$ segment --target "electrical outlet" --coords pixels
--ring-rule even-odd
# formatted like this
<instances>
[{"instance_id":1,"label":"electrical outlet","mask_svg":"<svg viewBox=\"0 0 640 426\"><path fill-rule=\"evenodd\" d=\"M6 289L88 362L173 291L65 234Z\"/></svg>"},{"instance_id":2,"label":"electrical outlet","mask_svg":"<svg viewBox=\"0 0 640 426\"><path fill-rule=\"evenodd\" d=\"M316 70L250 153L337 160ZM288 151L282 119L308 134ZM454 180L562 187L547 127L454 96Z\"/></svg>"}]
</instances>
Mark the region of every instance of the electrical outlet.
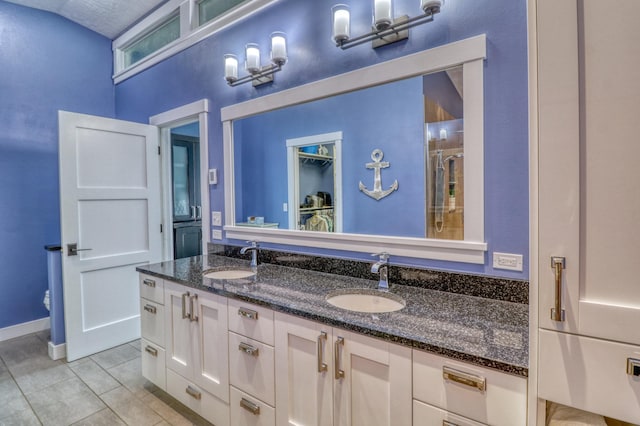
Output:
<instances>
[{"instance_id":1,"label":"electrical outlet","mask_svg":"<svg viewBox=\"0 0 640 426\"><path fill-rule=\"evenodd\" d=\"M519 254L500 253L494 252L493 255L493 269L501 269L519 271L523 271L523 256Z\"/></svg>"},{"instance_id":2,"label":"electrical outlet","mask_svg":"<svg viewBox=\"0 0 640 426\"><path fill-rule=\"evenodd\" d=\"M216 185L218 182L218 176L217 169L209 169L208 174L209 184L212 185Z\"/></svg>"},{"instance_id":3,"label":"electrical outlet","mask_svg":"<svg viewBox=\"0 0 640 426\"><path fill-rule=\"evenodd\" d=\"M212 239L217 240L222 240L222 231L220 230L212 230Z\"/></svg>"},{"instance_id":4,"label":"electrical outlet","mask_svg":"<svg viewBox=\"0 0 640 426\"><path fill-rule=\"evenodd\" d=\"M283 203L283 212L287 212L288 210L288 205L287 203Z\"/></svg>"},{"instance_id":5,"label":"electrical outlet","mask_svg":"<svg viewBox=\"0 0 640 426\"><path fill-rule=\"evenodd\" d=\"M211 220L212 226L222 226L222 213L219 211L212 211L211 216Z\"/></svg>"}]
</instances>

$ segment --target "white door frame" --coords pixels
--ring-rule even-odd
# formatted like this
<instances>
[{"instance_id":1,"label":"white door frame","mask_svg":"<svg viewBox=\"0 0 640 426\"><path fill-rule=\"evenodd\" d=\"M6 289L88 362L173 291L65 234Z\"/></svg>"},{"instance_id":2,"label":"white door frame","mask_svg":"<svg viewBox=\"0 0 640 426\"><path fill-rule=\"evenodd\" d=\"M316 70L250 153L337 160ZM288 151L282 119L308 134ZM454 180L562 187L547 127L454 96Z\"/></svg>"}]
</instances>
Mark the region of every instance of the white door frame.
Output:
<instances>
[{"instance_id":1,"label":"white door frame","mask_svg":"<svg viewBox=\"0 0 640 426\"><path fill-rule=\"evenodd\" d=\"M171 128L178 127L195 121L199 121L200 179L202 214L201 222L202 232L202 253L206 255L208 243L210 239L210 210L208 172L209 167L208 152L208 120L209 104L208 99L204 99L149 117L149 123L159 127L160 135L161 166L162 204L162 218L164 230L163 235L163 260L173 260L173 225L172 221L171 160L171 142L170 134Z\"/></svg>"}]
</instances>

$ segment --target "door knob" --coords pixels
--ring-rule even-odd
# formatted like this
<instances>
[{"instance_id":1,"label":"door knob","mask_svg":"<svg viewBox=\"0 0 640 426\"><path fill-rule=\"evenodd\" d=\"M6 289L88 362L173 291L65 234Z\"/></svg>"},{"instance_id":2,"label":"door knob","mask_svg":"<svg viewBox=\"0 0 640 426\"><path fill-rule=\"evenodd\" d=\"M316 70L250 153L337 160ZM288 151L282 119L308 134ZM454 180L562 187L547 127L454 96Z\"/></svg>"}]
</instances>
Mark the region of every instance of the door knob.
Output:
<instances>
[{"instance_id":1,"label":"door knob","mask_svg":"<svg viewBox=\"0 0 640 426\"><path fill-rule=\"evenodd\" d=\"M77 248L77 243L69 243L71 244L67 244L67 248L68 256L75 256L77 255L79 251L84 251L93 250L90 248L81 249Z\"/></svg>"}]
</instances>

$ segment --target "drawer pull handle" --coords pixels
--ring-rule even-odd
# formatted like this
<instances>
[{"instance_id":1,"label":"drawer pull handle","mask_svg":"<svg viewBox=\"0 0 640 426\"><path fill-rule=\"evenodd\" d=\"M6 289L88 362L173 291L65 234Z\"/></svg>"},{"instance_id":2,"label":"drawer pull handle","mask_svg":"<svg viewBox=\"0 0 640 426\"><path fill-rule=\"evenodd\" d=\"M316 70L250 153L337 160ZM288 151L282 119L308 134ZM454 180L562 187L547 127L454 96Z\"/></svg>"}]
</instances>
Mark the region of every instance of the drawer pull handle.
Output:
<instances>
[{"instance_id":1,"label":"drawer pull handle","mask_svg":"<svg viewBox=\"0 0 640 426\"><path fill-rule=\"evenodd\" d=\"M255 415L259 415L260 413L260 406L244 398L243 397L240 401L240 407L241 407Z\"/></svg>"},{"instance_id":2,"label":"drawer pull handle","mask_svg":"<svg viewBox=\"0 0 640 426\"><path fill-rule=\"evenodd\" d=\"M477 389L483 393L486 389L486 379L483 377L470 374L454 369L444 366L443 367L443 379L451 381Z\"/></svg>"},{"instance_id":3,"label":"drawer pull handle","mask_svg":"<svg viewBox=\"0 0 640 426\"><path fill-rule=\"evenodd\" d=\"M195 294L189 297L189 303L190 309L189 318L191 322L196 322L198 321L198 317L194 310L194 305L195 305L194 301L197 302L198 296L199 295Z\"/></svg>"},{"instance_id":4,"label":"drawer pull handle","mask_svg":"<svg viewBox=\"0 0 640 426\"><path fill-rule=\"evenodd\" d=\"M182 301L182 319L190 318L190 315L187 313L186 308L186 298L187 298L191 295L189 294L191 293L187 292L181 295Z\"/></svg>"},{"instance_id":5,"label":"drawer pull handle","mask_svg":"<svg viewBox=\"0 0 640 426\"><path fill-rule=\"evenodd\" d=\"M154 348L150 346L146 346L145 349L146 352L155 357L157 357L158 353L157 349Z\"/></svg>"},{"instance_id":6,"label":"drawer pull handle","mask_svg":"<svg viewBox=\"0 0 640 426\"><path fill-rule=\"evenodd\" d=\"M154 280L148 279L144 279L143 282L143 284L149 287L154 288L156 287L156 282Z\"/></svg>"},{"instance_id":7,"label":"drawer pull handle","mask_svg":"<svg viewBox=\"0 0 640 426\"><path fill-rule=\"evenodd\" d=\"M633 376L637 377L640 376L640 359L631 358L627 358L627 374Z\"/></svg>"},{"instance_id":8,"label":"drawer pull handle","mask_svg":"<svg viewBox=\"0 0 640 426\"><path fill-rule=\"evenodd\" d=\"M334 359L335 377L336 381L345 377L345 373L341 366L341 346L344 347L344 338L339 336L334 344Z\"/></svg>"},{"instance_id":9,"label":"drawer pull handle","mask_svg":"<svg viewBox=\"0 0 640 426\"><path fill-rule=\"evenodd\" d=\"M318 337L317 342L317 368L319 373L326 372L328 369L328 365L324 361L324 344L327 340L327 333L323 331Z\"/></svg>"},{"instance_id":10,"label":"drawer pull handle","mask_svg":"<svg viewBox=\"0 0 640 426\"><path fill-rule=\"evenodd\" d=\"M259 349L249 344L241 342L238 347L240 351L252 356L257 357L258 357L259 353Z\"/></svg>"},{"instance_id":11,"label":"drawer pull handle","mask_svg":"<svg viewBox=\"0 0 640 426\"><path fill-rule=\"evenodd\" d=\"M443 426L458 426L458 424L453 423L446 420L443 420L442 425Z\"/></svg>"},{"instance_id":12,"label":"drawer pull handle","mask_svg":"<svg viewBox=\"0 0 640 426\"><path fill-rule=\"evenodd\" d=\"M144 310L152 314L156 314L156 307L152 305L147 304L144 306Z\"/></svg>"},{"instance_id":13,"label":"drawer pull handle","mask_svg":"<svg viewBox=\"0 0 640 426\"><path fill-rule=\"evenodd\" d=\"M562 308L562 280L563 274L562 272L565 268L565 257L557 257L553 256L555 257L551 257L551 266L554 270L555 280L555 299L554 308L551 309L551 319L554 321L561 322L565 321L565 312Z\"/></svg>"},{"instance_id":14,"label":"drawer pull handle","mask_svg":"<svg viewBox=\"0 0 640 426\"><path fill-rule=\"evenodd\" d=\"M255 320L259 319L258 318L258 312L253 310L242 307L238 309L238 315L248 319Z\"/></svg>"},{"instance_id":15,"label":"drawer pull handle","mask_svg":"<svg viewBox=\"0 0 640 426\"><path fill-rule=\"evenodd\" d=\"M185 391L186 391L187 394L191 396L195 399L197 400L201 400L202 395L200 394L202 393L195 389L190 386L188 386Z\"/></svg>"}]
</instances>

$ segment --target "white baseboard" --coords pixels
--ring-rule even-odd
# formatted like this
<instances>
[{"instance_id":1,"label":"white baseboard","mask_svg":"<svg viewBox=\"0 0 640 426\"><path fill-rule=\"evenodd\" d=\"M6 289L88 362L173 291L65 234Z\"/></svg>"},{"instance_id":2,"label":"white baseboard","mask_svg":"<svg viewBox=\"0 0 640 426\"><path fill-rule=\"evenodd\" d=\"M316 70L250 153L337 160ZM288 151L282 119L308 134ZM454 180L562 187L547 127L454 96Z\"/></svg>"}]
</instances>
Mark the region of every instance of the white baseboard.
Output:
<instances>
[{"instance_id":1,"label":"white baseboard","mask_svg":"<svg viewBox=\"0 0 640 426\"><path fill-rule=\"evenodd\" d=\"M53 342L49 341L48 344L48 352L49 356L52 360L56 360L61 359L66 357L66 343L63 343L58 345L54 345Z\"/></svg>"},{"instance_id":2,"label":"white baseboard","mask_svg":"<svg viewBox=\"0 0 640 426\"><path fill-rule=\"evenodd\" d=\"M0 342L33 333L50 329L50 317L46 317L40 319L11 326L0 329Z\"/></svg>"}]
</instances>

